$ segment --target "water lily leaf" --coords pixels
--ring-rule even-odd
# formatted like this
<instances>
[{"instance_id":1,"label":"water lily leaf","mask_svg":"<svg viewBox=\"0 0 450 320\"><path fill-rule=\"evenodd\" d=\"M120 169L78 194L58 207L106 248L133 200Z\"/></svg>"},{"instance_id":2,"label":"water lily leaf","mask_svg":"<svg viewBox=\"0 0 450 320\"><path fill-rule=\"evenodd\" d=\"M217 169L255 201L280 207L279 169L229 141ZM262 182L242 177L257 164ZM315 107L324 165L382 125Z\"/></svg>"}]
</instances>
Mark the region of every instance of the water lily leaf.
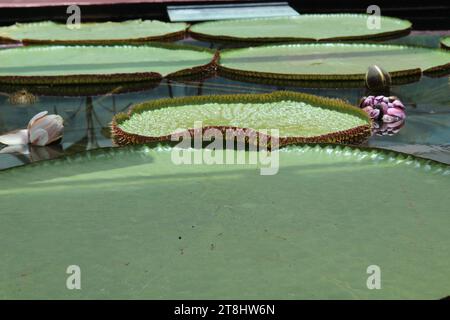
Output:
<instances>
[{"instance_id":1,"label":"water lily leaf","mask_svg":"<svg viewBox=\"0 0 450 320\"><path fill-rule=\"evenodd\" d=\"M78 29L71 29L65 24L48 21L28 23L17 23L11 26L4 27L0 27L0 41L7 42L22 42L28 44L119 44L137 42L174 40L183 39L187 25L184 23L169 23L153 20L130 20L123 22L82 23Z\"/></svg>"},{"instance_id":2,"label":"water lily leaf","mask_svg":"<svg viewBox=\"0 0 450 320\"><path fill-rule=\"evenodd\" d=\"M410 32L411 24L409 21L388 17L380 17L380 28L369 28L368 25L371 21L371 17L364 14L306 14L301 16L289 17L263 18L215 21L196 24L189 28L189 33L195 38L207 41L227 41L262 42L297 41L331 41L381 39L391 38L406 35Z\"/></svg>"},{"instance_id":3,"label":"water lily leaf","mask_svg":"<svg viewBox=\"0 0 450 320\"><path fill-rule=\"evenodd\" d=\"M450 49L450 37L444 37L441 41L441 46L446 49Z\"/></svg>"},{"instance_id":4,"label":"water lily leaf","mask_svg":"<svg viewBox=\"0 0 450 320\"><path fill-rule=\"evenodd\" d=\"M108 83L158 80L164 77L182 77L195 76L199 74L206 75L215 70L215 54L209 50L177 45L152 44L143 46L32 46L0 50L0 59L2 66L0 73L0 83L19 84L50 84L54 85L63 84Z\"/></svg>"},{"instance_id":5,"label":"water lily leaf","mask_svg":"<svg viewBox=\"0 0 450 320\"><path fill-rule=\"evenodd\" d=\"M73 263L81 267L82 298L89 299L293 299L437 299L448 295L448 273L450 240L448 233L450 226L449 167L392 152L336 147L290 147L278 152L280 169L276 175L261 177L258 165L245 164L223 165L213 164L177 165L172 162L172 149L164 147L154 148L138 146L133 147L96 150L57 160L47 161L0 172L0 185L2 249L0 253L0 285L4 299L71 299L76 293L65 288L65 278L55 277ZM367 290L367 267L377 265L381 270L381 290Z\"/></svg>"},{"instance_id":6,"label":"water lily leaf","mask_svg":"<svg viewBox=\"0 0 450 320\"><path fill-rule=\"evenodd\" d=\"M119 114L114 117L112 127L115 142L119 144L145 143L155 141L170 141L173 134L185 131L194 132L196 121L200 121L204 131L210 128L216 128L224 132L232 128L248 129L248 133L260 133L269 137L278 136L280 145L302 142L330 142L355 143L365 141L370 135L370 120L365 112L343 101L306 94L291 92L276 92L269 94L257 94L202 96L155 100L135 105L128 114ZM279 133L269 131L275 128Z\"/></svg>"},{"instance_id":7,"label":"water lily leaf","mask_svg":"<svg viewBox=\"0 0 450 320\"><path fill-rule=\"evenodd\" d=\"M450 68L450 53L442 50L414 47L392 45L358 44L326 43L328 44L302 44L276 45L227 50L223 51L220 56L219 70L221 74L247 77L292 80L339 80L354 81L363 80L368 67L374 64L378 65L390 73L392 78L410 77L415 75L419 75L423 72L430 74L434 72L448 72Z\"/></svg>"}]
</instances>

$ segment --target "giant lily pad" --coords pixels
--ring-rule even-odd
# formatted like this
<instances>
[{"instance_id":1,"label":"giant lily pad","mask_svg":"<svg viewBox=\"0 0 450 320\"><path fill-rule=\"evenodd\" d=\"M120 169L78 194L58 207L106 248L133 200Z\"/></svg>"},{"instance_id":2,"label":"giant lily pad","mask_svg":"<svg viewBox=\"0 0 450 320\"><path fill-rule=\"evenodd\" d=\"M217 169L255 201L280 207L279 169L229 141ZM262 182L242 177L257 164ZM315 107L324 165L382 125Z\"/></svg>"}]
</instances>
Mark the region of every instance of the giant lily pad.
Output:
<instances>
[{"instance_id":1,"label":"giant lily pad","mask_svg":"<svg viewBox=\"0 0 450 320\"><path fill-rule=\"evenodd\" d=\"M58 160L48 161L0 172L0 199L1 203L0 298L5 299L106 299L299 299L303 298L362 299L436 299L449 295L448 279L450 240L448 233L450 226L449 167L394 153L338 147L292 147L278 152L280 169L276 175L261 176L257 165L244 164L224 165L213 164L179 165L173 164L171 148L134 147L97 150ZM65 271L70 264L81 267L81 290L67 290ZM367 270L372 264L381 268L381 290L368 290L367 285Z\"/></svg>"},{"instance_id":2,"label":"giant lily pad","mask_svg":"<svg viewBox=\"0 0 450 320\"><path fill-rule=\"evenodd\" d=\"M192 132L195 128L195 122L200 121L203 129L216 128L224 132L228 129L245 129L252 133L259 133L269 137L278 136L280 145L302 142L328 142L357 143L366 140L370 135L370 121L366 113L341 100L327 98L306 94L291 92L276 92L269 94L222 95L214 96L200 96L155 100L135 105L128 114L118 114L113 121L113 132L116 143L120 144L141 143L156 141L170 141L173 135L181 130ZM278 133L271 132L270 129L278 129Z\"/></svg>"},{"instance_id":3,"label":"giant lily pad","mask_svg":"<svg viewBox=\"0 0 450 320\"><path fill-rule=\"evenodd\" d=\"M171 40L175 40L183 38L187 27L185 23L167 23L159 21L145 20L132 20L123 22L85 23L80 24L80 29L69 29L66 24L56 23L50 21L29 23L17 23L11 26L5 27L0 27L0 41L7 42L21 42L29 44L106 44Z\"/></svg>"},{"instance_id":4,"label":"giant lily pad","mask_svg":"<svg viewBox=\"0 0 450 320\"><path fill-rule=\"evenodd\" d=\"M380 66L390 73L392 78L409 77L423 73L450 71L450 53L442 50L403 46L367 44L347 44L329 43L327 44L298 44L265 46L240 49L226 50L221 53L219 69L223 75L231 74L236 76L291 80L343 80L352 81L364 79L368 66L375 64Z\"/></svg>"},{"instance_id":5,"label":"giant lily pad","mask_svg":"<svg viewBox=\"0 0 450 320\"><path fill-rule=\"evenodd\" d=\"M163 77L176 77L193 76L197 74L207 74L215 69L215 54L208 50L174 45L155 45L137 46L127 45L125 46L34 46L6 49L0 51L0 60L2 65L0 69L0 83L21 84L50 84L54 85L69 83L104 83L157 80Z\"/></svg>"},{"instance_id":6,"label":"giant lily pad","mask_svg":"<svg viewBox=\"0 0 450 320\"><path fill-rule=\"evenodd\" d=\"M444 37L441 41L441 43L442 47L446 49L450 49L450 37Z\"/></svg>"},{"instance_id":7,"label":"giant lily pad","mask_svg":"<svg viewBox=\"0 0 450 320\"><path fill-rule=\"evenodd\" d=\"M320 14L306 15L308 14L292 17L284 17L251 19L229 20L199 23L190 27L189 32L195 38L208 41L234 41L257 42L292 41L326 41L359 40L387 38L397 37L408 34L411 28L411 24L409 21L386 17L380 17L380 28L369 28L368 23L370 16L363 14Z\"/></svg>"}]
</instances>

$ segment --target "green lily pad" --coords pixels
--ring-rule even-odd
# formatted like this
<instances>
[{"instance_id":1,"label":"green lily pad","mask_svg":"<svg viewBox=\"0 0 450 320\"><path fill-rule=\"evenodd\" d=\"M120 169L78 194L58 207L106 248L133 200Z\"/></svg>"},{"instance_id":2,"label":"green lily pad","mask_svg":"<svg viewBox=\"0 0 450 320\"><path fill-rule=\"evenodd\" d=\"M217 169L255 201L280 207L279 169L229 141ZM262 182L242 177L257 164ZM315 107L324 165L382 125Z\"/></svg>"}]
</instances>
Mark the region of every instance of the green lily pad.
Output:
<instances>
[{"instance_id":1,"label":"green lily pad","mask_svg":"<svg viewBox=\"0 0 450 320\"><path fill-rule=\"evenodd\" d=\"M133 147L97 150L57 160L43 162L0 172L0 199L1 203L0 298L5 299L237 299L358 299L437 299L449 295L448 279L450 239L449 167L390 152L337 147L291 147L279 151L279 172L271 176L261 176L257 165L220 165L216 164L176 165L171 161L172 149L165 147L152 148L139 146ZM65 271L70 264L81 267L81 290L67 290ZM381 268L381 290L369 290L367 268L373 264Z\"/></svg>"},{"instance_id":2,"label":"green lily pad","mask_svg":"<svg viewBox=\"0 0 450 320\"><path fill-rule=\"evenodd\" d=\"M113 120L113 132L115 141L120 145L134 143L145 143L155 141L170 141L173 134L185 131L193 132L196 127L195 122L199 121L203 130L210 128L216 128L224 132L231 128L249 129L248 133L259 133L271 137L278 136L280 145L296 143L328 142L357 143L367 140L370 135L370 120L365 112L343 101L306 94L291 92L276 92L269 94L222 95L185 97L181 98L154 100L133 106L128 114L117 114ZM270 130L277 129L278 133Z\"/></svg>"},{"instance_id":3,"label":"green lily pad","mask_svg":"<svg viewBox=\"0 0 450 320\"><path fill-rule=\"evenodd\" d=\"M446 49L450 49L450 37L444 37L441 41L441 46Z\"/></svg>"},{"instance_id":4,"label":"green lily pad","mask_svg":"<svg viewBox=\"0 0 450 320\"><path fill-rule=\"evenodd\" d=\"M153 20L130 20L123 22L81 23L79 29L69 29L66 24L57 23L49 21L29 23L17 23L11 26L4 27L0 27L0 40L7 42L21 42L29 44L107 44L136 42L157 41L183 39L187 25L184 23L169 23Z\"/></svg>"},{"instance_id":5,"label":"green lily pad","mask_svg":"<svg viewBox=\"0 0 450 320\"><path fill-rule=\"evenodd\" d=\"M200 74L207 74L215 70L215 56L213 52L207 50L175 45L154 45L136 46L129 45L117 46L30 46L0 50L0 59L2 66L0 70L0 83L19 84L49 84L56 85L60 84L107 83L141 81L157 80L163 77L177 77L192 76Z\"/></svg>"},{"instance_id":6,"label":"green lily pad","mask_svg":"<svg viewBox=\"0 0 450 320\"><path fill-rule=\"evenodd\" d=\"M328 43L326 44L299 44L277 45L225 50L220 55L219 71L224 75L230 74L237 76L289 80L343 80L352 81L364 79L368 66L375 64L390 72L392 78L410 77L415 75L419 75L423 72L430 74L437 72L448 72L450 68L450 53L442 50L403 46L389 45Z\"/></svg>"},{"instance_id":7,"label":"green lily pad","mask_svg":"<svg viewBox=\"0 0 450 320\"><path fill-rule=\"evenodd\" d=\"M380 29L370 28L368 26L369 15L361 14L307 14L293 17L260 18L254 19L227 20L201 23L193 25L189 29L189 33L194 37L201 40L212 41L233 41L256 42L293 41L324 41L361 40L399 37L408 34L411 28L411 24L409 21L388 17L380 17Z\"/></svg>"}]
</instances>

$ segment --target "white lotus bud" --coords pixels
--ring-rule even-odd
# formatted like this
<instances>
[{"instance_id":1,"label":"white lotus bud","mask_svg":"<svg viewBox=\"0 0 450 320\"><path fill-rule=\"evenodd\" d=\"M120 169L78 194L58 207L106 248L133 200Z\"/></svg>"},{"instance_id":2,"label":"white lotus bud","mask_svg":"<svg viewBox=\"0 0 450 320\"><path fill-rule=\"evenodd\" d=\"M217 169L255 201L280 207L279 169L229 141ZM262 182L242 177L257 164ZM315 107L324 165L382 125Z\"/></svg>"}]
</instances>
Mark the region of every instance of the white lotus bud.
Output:
<instances>
[{"instance_id":1,"label":"white lotus bud","mask_svg":"<svg viewBox=\"0 0 450 320\"><path fill-rule=\"evenodd\" d=\"M24 145L29 143L28 136L28 130L26 129L20 129L22 130L17 130L0 136L0 143L7 145Z\"/></svg>"},{"instance_id":2,"label":"white lotus bud","mask_svg":"<svg viewBox=\"0 0 450 320\"><path fill-rule=\"evenodd\" d=\"M28 125L28 131L29 143L35 145L44 146L56 141L62 138L64 126L62 117L58 115L47 115L48 111L43 111L34 116L30 121Z\"/></svg>"},{"instance_id":3,"label":"white lotus bud","mask_svg":"<svg viewBox=\"0 0 450 320\"><path fill-rule=\"evenodd\" d=\"M58 115L47 115L48 111L44 111L37 114L30 120L26 129L17 130L0 136L0 143L7 145L20 145L31 144L40 146L44 146L52 143L62 138L64 126L62 117Z\"/></svg>"}]
</instances>

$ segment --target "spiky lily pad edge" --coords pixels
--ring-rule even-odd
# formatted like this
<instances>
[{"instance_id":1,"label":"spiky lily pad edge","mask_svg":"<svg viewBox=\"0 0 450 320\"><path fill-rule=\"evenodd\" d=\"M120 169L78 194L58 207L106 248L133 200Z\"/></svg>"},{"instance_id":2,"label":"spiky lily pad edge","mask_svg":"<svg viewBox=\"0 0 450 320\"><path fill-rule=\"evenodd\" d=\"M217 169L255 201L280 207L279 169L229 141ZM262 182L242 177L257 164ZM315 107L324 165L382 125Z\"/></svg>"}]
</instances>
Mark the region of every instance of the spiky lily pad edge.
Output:
<instances>
[{"instance_id":1,"label":"spiky lily pad edge","mask_svg":"<svg viewBox=\"0 0 450 320\"><path fill-rule=\"evenodd\" d=\"M217 35L213 35L192 31L193 24L187 28L187 36L189 36L200 41L221 43L228 44L232 43L251 44L290 42L310 42L314 43L331 42L371 41L369 40L378 41L383 41L395 39L409 35L412 29L412 24L407 20L403 20L409 22L409 27L393 31L381 32L376 34L368 35L345 36L339 37L333 37L317 39L318 38L296 37L240 37ZM400 20L401 19L387 16L382 17L388 19ZM346 14L342 14L351 16L356 14Z\"/></svg>"},{"instance_id":2,"label":"spiky lily pad edge","mask_svg":"<svg viewBox=\"0 0 450 320\"><path fill-rule=\"evenodd\" d=\"M365 80L329 80L321 79L319 80L315 79L303 80L289 79L269 78L265 78L258 76L239 74L232 72L227 72L222 70L217 73L223 77L231 80L249 83L253 83L265 85L288 86L306 88L341 88L345 89L354 88L365 88ZM396 77L392 79L392 85L401 85L410 84L419 81L422 75L419 69L411 76Z\"/></svg>"},{"instance_id":3,"label":"spiky lily pad edge","mask_svg":"<svg viewBox=\"0 0 450 320\"><path fill-rule=\"evenodd\" d=\"M419 170L423 170L431 174L441 174L445 176L450 176L450 165L445 163L430 159L423 158L418 156L396 151L373 147L368 147L327 143L306 143L286 146L278 150L281 152L303 152L312 151L345 156L357 156L361 159L370 159L376 162L388 161L397 165L401 165L413 167ZM37 167L46 166L52 166L56 164L61 164L65 162L77 162L87 158L88 159L99 157L105 160L112 160L121 154L137 154L144 158L147 157L150 150L163 151L169 151L173 148L169 143L154 142L136 145L105 147L82 151L78 151L70 154L63 155L53 159L35 161L30 163L26 163L12 167L0 169L0 174L4 172L27 169L32 170Z\"/></svg>"},{"instance_id":4,"label":"spiky lily pad edge","mask_svg":"<svg viewBox=\"0 0 450 320\"><path fill-rule=\"evenodd\" d=\"M221 65L222 52L223 53L230 51L250 49L248 48L227 48L220 51L219 59L217 65L217 71L219 76L230 77L241 77L249 79L256 78L261 78L278 80L297 81L350 81L352 82L365 81L365 73L351 74L290 74L271 72L262 72L229 68ZM401 82L401 78L419 78L423 75L431 77L441 77L450 74L450 62L445 64L432 67L424 70L417 68L408 69L392 72L390 72L391 80ZM432 51L441 49L436 49L425 47L410 45L406 46L389 44L385 46L392 46L412 48L418 48ZM319 43L300 43L291 42L275 44L274 46L291 45L313 45ZM358 42L354 44L362 44L380 46L384 45L364 42ZM263 46L255 46L258 48L265 47Z\"/></svg>"},{"instance_id":5,"label":"spiky lily pad edge","mask_svg":"<svg viewBox=\"0 0 450 320\"><path fill-rule=\"evenodd\" d=\"M0 76L0 84L17 85L69 85L76 84L80 85L87 84L106 84L132 82L158 82L165 78L177 80L190 80L205 79L216 74L219 57L219 52L208 48L202 48L197 46L155 42L150 44L127 44L127 46L145 46L161 48L173 50L191 50L201 52L209 52L212 56L211 61L204 65L201 65L186 69L179 70L164 76L156 72L115 73L111 74L90 74L70 75L48 76Z\"/></svg>"},{"instance_id":6,"label":"spiky lily pad edge","mask_svg":"<svg viewBox=\"0 0 450 320\"><path fill-rule=\"evenodd\" d=\"M154 110L166 107L172 107L186 105L199 105L207 103L221 103L225 104L236 103L270 103L280 101L299 101L309 103L313 105L319 104L321 107L342 112L359 117L367 121L367 124L359 126L349 129L312 137L279 137L279 146L282 146L299 143L334 143L357 144L365 141L371 136L371 120L365 112L341 100L323 97L302 93L283 91L278 91L266 94L243 94L225 95L197 96L155 100L134 105L130 109L128 114L120 113L114 116L111 124L113 141L118 145L137 144L143 144L158 141L171 141L171 135L159 136L145 136L127 132L120 128L120 124L129 119L134 114L138 114L150 110ZM247 136L255 136L266 137L266 145L270 147L272 138L270 135L264 135L250 128L239 128L232 126L208 126L197 130L204 132L211 128L219 129L223 134L229 129L237 130ZM193 129L186 130L192 135L197 131ZM259 143L260 139L253 142Z\"/></svg>"}]
</instances>

